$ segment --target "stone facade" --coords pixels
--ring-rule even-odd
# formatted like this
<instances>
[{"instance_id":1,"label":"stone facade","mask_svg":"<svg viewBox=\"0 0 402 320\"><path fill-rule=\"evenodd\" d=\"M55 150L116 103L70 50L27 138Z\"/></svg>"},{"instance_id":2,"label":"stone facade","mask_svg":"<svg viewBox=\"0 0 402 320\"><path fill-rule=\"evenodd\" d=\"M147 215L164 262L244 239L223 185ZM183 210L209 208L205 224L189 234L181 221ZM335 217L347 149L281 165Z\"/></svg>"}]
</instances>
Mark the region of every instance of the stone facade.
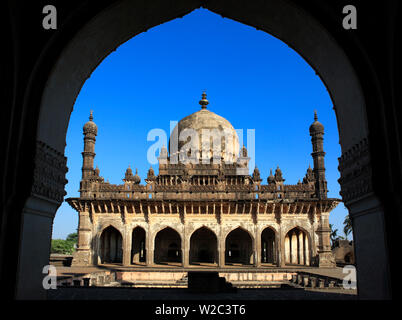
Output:
<instances>
[{"instance_id":1,"label":"stone facade","mask_svg":"<svg viewBox=\"0 0 402 320\"><path fill-rule=\"evenodd\" d=\"M152 266L156 264L170 264L187 267L200 264L223 267L227 265L251 265L257 267L264 265L282 266L289 265L311 265L323 267L334 267L335 263L330 244L329 214L341 200L327 198L327 184L325 177L323 142L324 128L315 115L315 121L310 127L313 149L314 169L309 167L303 180L295 185L286 185L279 167L268 177L266 185L262 183L259 170L255 167L253 174L249 175L249 159L246 147L239 148L237 133L228 121L207 109L208 101L204 92L200 103L202 109L181 120L173 131L169 145L169 153L166 147L162 148L159 157L159 171L157 176L151 166L143 185L137 171L134 175L130 166L126 171L123 184L115 185L104 181L98 168L93 167L97 129L91 112L90 121L84 125L84 145L82 175L79 198L70 198L66 200L79 214L78 244L72 265L95 265L105 263L120 263L126 266L137 264ZM195 148L183 151L182 135L188 129L195 133ZM220 142L207 147L201 143L205 129L214 132L211 141L222 133L225 140L213 140Z\"/></svg>"},{"instance_id":2,"label":"stone facade","mask_svg":"<svg viewBox=\"0 0 402 320\"><path fill-rule=\"evenodd\" d=\"M334 244L332 251L335 257L335 260L338 265L351 265L355 264L354 246L353 241L345 240L337 240Z\"/></svg>"}]
</instances>

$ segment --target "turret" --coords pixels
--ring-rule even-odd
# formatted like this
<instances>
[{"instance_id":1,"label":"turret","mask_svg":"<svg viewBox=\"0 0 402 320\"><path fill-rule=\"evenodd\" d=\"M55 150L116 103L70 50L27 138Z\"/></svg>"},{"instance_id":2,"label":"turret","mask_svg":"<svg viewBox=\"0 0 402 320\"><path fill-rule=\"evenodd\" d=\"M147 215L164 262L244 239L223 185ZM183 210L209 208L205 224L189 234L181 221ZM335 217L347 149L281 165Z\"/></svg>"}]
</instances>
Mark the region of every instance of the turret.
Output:
<instances>
[{"instance_id":1,"label":"turret","mask_svg":"<svg viewBox=\"0 0 402 320\"><path fill-rule=\"evenodd\" d=\"M93 114L92 110L91 110L88 122L83 126L84 142L84 150L82 153L83 158L82 173L82 180L90 179L94 174L94 168L95 146L97 131L97 127L93 120Z\"/></svg>"},{"instance_id":2,"label":"turret","mask_svg":"<svg viewBox=\"0 0 402 320\"><path fill-rule=\"evenodd\" d=\"M139 184L141 180L138 174L138 170L136 168L136 173L137 174L133 175L131 167L129 166L126 171L125 173L125 177L124 177L123 181L127 183Z\"/></svg>"},{"instance_id":3,"label":"turret","mask_svg":"<svg viewBox=\"0 0 402 320\"><path fill-rule=\"evenodd\" d=\"M270 169L270 174L267 179L268 184L270 185L274 183L275 183L275 179L272 173L272 169Z\"/></svg>"},{"instance_id":4,"label":"turret","mask_svg":"<svg viewBox=\"0 0 402 320\"><path fill-rule=\"evenodd\" d=\"M154 168L153 170L152 165L148 171L147 176L147 177L146 181L148 182L149 181L154 181L156 178L154 171Z\"/></svg>"},{"instance_id":5,"label":"turret","mask_svg":"<svg viewBox=\"0 0 402 320\"><path fill-rule=\"evenodd\" d=\"M168 153L167 149L165 145L163 145L160 152L158 159L158 162L160 166L166 165L168 162Z\"/></svg>"},{"instance_id":6,"label":"turret","mask_svg":"<svg viewBox=\"0 0 402 320\"><path fill-rule=\"evenodd\" d=\"M262 180L260 176L260 172L258 168L257 167L256 165L252 175L252 178L255 183L260 184L260 183Z\"/></svg>"},{"instance_id":7,"label":"turret","mask_svg":"<svg viewBox=\"0 0 402 320\"><path fill-rule=\"evenodd\" d=\"M309 168L307 170L305 177L303 179L303 184L314 184L315 186L315 179L313 170L309 164Z\"/></svg>"},{"instance_id":8,"label":"turret","mask_svg":"<svg viewBox=\"0 0 402 320\"><path fill-rule=\"evenodd\" d=\"M326 199L328 190L327 189L327 184L325 176L325 166L324 161L325 153L323 149L324 126L318 121L317 112L315 111L313 124L309 128L313 149L312 155L314 163L314 169L313 169L315 180L316 197L320 199Z\"/></svg>"},{"instance_id":9,"label":"turret","mask_svg":"<svg viewBox=\"0 0 402 320\"><path fill-rule=\"evenodd\" d=\"M278 165L277 168L275 171L274 179L275 179L276 184L282 184L282 186L285 180L284 178L283 180L282 172Z\"/></svg>"}]
</instances>

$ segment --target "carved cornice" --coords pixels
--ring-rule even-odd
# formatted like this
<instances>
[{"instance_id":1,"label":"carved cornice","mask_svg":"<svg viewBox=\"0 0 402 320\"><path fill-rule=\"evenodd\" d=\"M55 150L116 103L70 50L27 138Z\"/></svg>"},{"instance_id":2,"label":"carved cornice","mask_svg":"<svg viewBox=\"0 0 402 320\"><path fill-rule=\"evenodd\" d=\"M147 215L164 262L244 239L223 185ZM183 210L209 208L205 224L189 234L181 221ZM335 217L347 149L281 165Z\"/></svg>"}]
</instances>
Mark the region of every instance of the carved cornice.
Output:
<instances>
[{"instance_id":1,"label":"carved cornice","mask_svg":"<svg viewBox=\"0 0 402 320\"><path fill-rule=\"evenodd\" d=\"M370 159L369 146L367 137L344 153L342 155L339 159L339 169L341 176L338 181L341 186L340 194L346 205L373 192L372 183L372 171Z\"/></svg>"},{"instance_id":2,"label":"carved cornice","mask_svg":"<svg viewBox=\"0 0 402 320\"><path fill-rule=\"evenodd\" d=\"M65 176L68 169L66 165L67 159L63 154L52 148L43 142L37 140L36 152L34 161L35 165L33 185L31 191L32 195L41 197L51 201L61 203L66 193L64 188L66 183L68 182Z\"/></svg>"},{"instance_id":3,"label":"carved cornice","mask_svg":"<svg viewBox=\"0 0 402 320\"><path fill-rule=\"evenodd\" d=\"M70 198L66 199L70 206L78 212L83 212L88 210L92 213L97 214L112 213L112 214L125 212L127 215L136 214L143 214L148 212L152 215L158 215L162 214L177 215L184 219L186 215L196 215L198 214L217 215L218 222L223 216L229 216L233 214L250 215L255 215L255 219L263 215L273 215L279 223L285 213L288 217L292 215L296 216L301 215L312 215L324 213L328 213L336 207L339 203L341 199L311 200L305 200L288 202L272 200L216 200L204 201L182 200L162 200L138 199L134 200L130 199L101 199L79 198Z\"/></svg>"}]
</instances>

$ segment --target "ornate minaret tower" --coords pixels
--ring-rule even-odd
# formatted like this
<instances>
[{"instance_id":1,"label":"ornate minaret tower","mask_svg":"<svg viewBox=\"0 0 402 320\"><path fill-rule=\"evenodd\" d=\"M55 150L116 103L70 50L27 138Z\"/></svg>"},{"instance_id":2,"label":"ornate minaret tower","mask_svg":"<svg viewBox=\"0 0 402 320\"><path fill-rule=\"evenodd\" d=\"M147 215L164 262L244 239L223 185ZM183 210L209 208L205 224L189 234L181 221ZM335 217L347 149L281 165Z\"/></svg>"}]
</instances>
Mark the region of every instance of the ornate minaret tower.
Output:
<instances>
[{"instance_id":1,"label":"ornate minaret tower","mask_svg":"<svg viewBox=\"0 0 402 320\"><path fill-rule=\"evenodd\" d=\"M84 139L84 150L82 153L83 158L82 175L82 180L86 180L90 178L94 175L94 170L95 144L97 132L97 127L93 120L93 114L91 110L88 122L84 125L83 129Z\"/></svg>"},{"instance_id":2,"label":"ornate minaret tower","mask_svg":"<svg viewBox=\"0 0 402 320\"><path fill-rule=\"evenodd\" d=\"M91 110L88 122L83 126L84 142L84 150L82 153L83 158L82 173L82 179L80 183L80 197L87 197L91 196L91 184L95 181L104 181L99 175L99 168L94 169L94 163L95 151L94 153L97 131L97 127L93 120L93 115ZM74 254L72 264L73 266L82 265L86 265L94 263L92 260L91 249L91 232L92 224L88 210L85 205L84 209L79 211L78 238L77 248Z\"/></svg>"},{"instance_id":3,"label":"ornate minaret tower","mask_svg":"<svg viewBox=\"0 0 402 320\"><path fill-rule=\"evenodd\" d=\"M318 121L317 112L315 111L313 124L310 127L310 132L313 149L312 155L314 163L314 168L313 170L315 178L316 196L320 199L327 199L327 184L325 176L325 166L324 161L325 153L323 149L323 144L324 126Z\"/></svg>"},{"instance_id":4,"label":"ornate minaret tower","mask_svg":"<svg viewBox=\"0 0 402 320\"><path fill-rule=\"evenodd\" d=\"M325 168L324 161L325 153L323 149L323 143L324 127L318 120L317 114L315 110L313 125L310 126L310 134L312 138L313 151L312 154L314 165L313 171L315 182L315 192L316 196L319 200L323 200L327 199L327 183L325 177ZM335 261L334 256L331 251L330 239L331 229L329 225L329 211L321 211L319 217L319 224L316 232L318 236L317 252L318 256L317 262L319 267L335 267Z\"/></svg>"}]
</instances>

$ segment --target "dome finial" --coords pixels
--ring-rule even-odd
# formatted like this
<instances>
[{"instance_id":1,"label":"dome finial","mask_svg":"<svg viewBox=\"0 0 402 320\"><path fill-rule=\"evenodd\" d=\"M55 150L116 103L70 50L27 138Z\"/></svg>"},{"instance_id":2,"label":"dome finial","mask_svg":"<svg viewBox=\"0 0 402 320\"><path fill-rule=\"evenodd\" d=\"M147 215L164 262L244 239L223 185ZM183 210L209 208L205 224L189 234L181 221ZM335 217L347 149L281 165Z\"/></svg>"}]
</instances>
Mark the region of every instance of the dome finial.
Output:
<instances>
[{"instance_id":1,"label":"dome finial","mask_svg":"<svg viewBox=\"0 0 402 320\"><path fill-rule=\"evenodd\" d=\"M207 94L206 96L206 90L203 90L202 97L203 98L199 101L199 105L200 104L202 109L206 109L208 104L209 104L209 102L206 98Z\"/></svg>"},{"instance_id":2,"label":"dome finial","mask_svg":"<svg viewBox=\"0 0 402 320\"><path fill-rule=\"evenodd\" d=\"M93 121L93 110L90 110L90 114L89 119L91 121Z\"/></svg>"},{"instance_id":3,"label":"dome finial","mask_svg":"<svg viewBox=\"0 0 402 320\"><path fill-rule=\"evenodd\" d=\"M310 126L309 130L311 135L319 133L324 133L324 128L322 124L318 121L317 110L314 110L314 121Z\"/></svg>"}]
</instances>

